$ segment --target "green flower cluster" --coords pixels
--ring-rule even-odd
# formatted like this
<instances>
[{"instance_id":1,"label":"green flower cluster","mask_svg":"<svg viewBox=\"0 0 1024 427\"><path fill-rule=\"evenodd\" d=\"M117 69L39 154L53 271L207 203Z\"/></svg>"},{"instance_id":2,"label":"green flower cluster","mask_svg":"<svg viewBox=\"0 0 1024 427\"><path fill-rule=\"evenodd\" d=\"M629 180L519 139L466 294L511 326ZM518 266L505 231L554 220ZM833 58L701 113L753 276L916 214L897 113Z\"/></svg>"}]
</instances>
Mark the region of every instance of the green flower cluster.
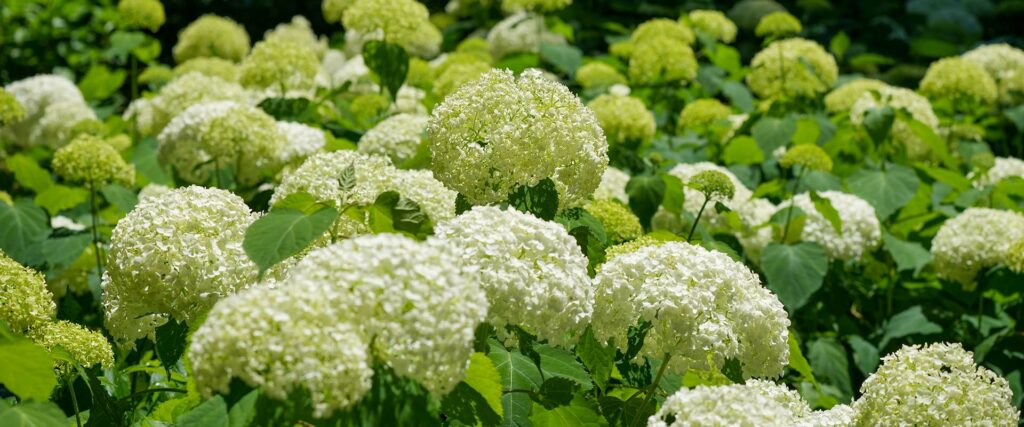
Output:
<instances>
[{"instance_id":1,"label":"green flower cluster","mask_svg":"<svg viewBox=\"0 0 1024 427\"><path fill-rule=\"evenodd\" d=\"M764 99L793 98L812 98L828 90L835 82L838 76L838 68L834 57L816 42L800 38L792 38L773 42L755 55L751 62L751 72L747 77L747 82L750 88L755 94Z\"/></svg>"},{"instance_id":2,"label":"green flower cluster","mask_svg":"<svg viewBox=\"0 0 1024 427\"><path fill-rule=\"evenodd\" d=\"M316 51L309 45L296 43L284 38L275 38L262 41L256 44L251 52L240 65L239 72L239 80L244 86L272 91L276 94L283 95L292 90L302 91L312 89L320 64Z\"/></svg>"},{"instance_id":3,"label":"green flower cluster","mask_svg":"<svg viewBox=\"0 0 1024 427\"><path fill-rule=\"evenodd\" d=\"M178 63L197 57L218 57L237 62L242 60L250 50L250 37L244 28L233 20L210 14L202 16L191 23L178 35L178 40L173 49L173 56Z\"/></svg>"},{"instance_id":4,"label":"green flower cluster","mask_svg":"<svg viewBox=\"0 0 1024 427\"><path fill-rule=\"evenodd\" d=\"M428 9L422 4L414 0L356 0L343 12L342 23L351 35L346 35L350 40L364 42L368 40L380 39L401 45L412 54L424 57L432 57L438 53L442 39L440 31L430 22Z\"/></svg>"},{"instance_id":5,"label":"green flower cluster","mask_svg":"<svg viewBox=\"0 0 1024 427\"><path fill-rule=\"evenodd\" d=\"M787 150L779 160L779 165L784 168L789 169L797 165L809 170L827 172L831 171L833 164L832 160L824 150L815 144L799 144Z\"/></svg>"},{"instance_id":6,"label":"green flower cluster","mask_svg":"<svg viewBox=\"0 0 1024 427\"><path fill-rule=\"evenodd\" d=\"M656 129L655 117L647 108L642 100L634 97L614 95L600 95L587 105L593 112L611 145L620 144L631 146L647 141L654 137Z\"/></svg>"},{"instance_id":7,"label":"green flower cluster","mask_svg":"<svg viewBox=\"0 0 1024 427\"><path fill-rule=\"evenodd\" d=\"M584 209L600 221L608 238L609 245L614 245L633 240L639 237L643 234L643 229L636 215L626 206L617 201L608 199L589 201L585 206Z\"/></svg>"},{"instance_id":8,"label":"green flower cluster","mask_svg":"<svg viewBox=\"0 0 1024 427\"><path fill-rule=\"evenodd\" d=\"M120 0L117 7L119 15L121 27L125 29L146 29L150 31L155 32L163 25L166 19L163 4L158 0Z\"/></svg>"},{"instance_id":9,"label":"green flower cluster","mask_svg":"<svg viewBox=\"0 0 1024 427\"><path fill-rule=\"evenodd\" d=\"M921 80L919 87L919 92L933 100L940 99L947 99L955 102L961 100L969 100L985 104L992 104L997 100L998 94L996 83L986 70L982 66L961 57L950 57L941 59L931 64Z\"/></svg>"},{"instance_id":10,"label":"green flower cluster","mask_svg":"<svg viewBox=\"0 0 1024 427\"><path fill-rule=\"evenodd\" d=\"M52 165L57 175L70 182L87 184L95 189L109 183L117 183L128 186L133 185L135 180L135 168L124 160L116 149L103 139L92 135L83 134L78 136L69 144L57 150L54 154Z\"/></svg>"},{"instance_id":11,"label":"green flower cluster","mask_svg":"<svg viewBox=\"0 0 1024 427\"><path fill-rule=\"evenodd\" d=\"M733 43L737 34L737 26L724 13L714 10L693 10L688 15L689 22L695 29L724 43Z\"/></svg>"},{"instance_id":12,"label":"green flower cluster","mask_svg":"<svg viewBox=\"0 0 1024 427\"><path fill-rule=\"evenodd\" d=\"M781 11L776 11L762 17L755 29L755 34L759 37L780 38L799 34L803 29L799 20L787 12Z\"/></svg>"}]
</instances>

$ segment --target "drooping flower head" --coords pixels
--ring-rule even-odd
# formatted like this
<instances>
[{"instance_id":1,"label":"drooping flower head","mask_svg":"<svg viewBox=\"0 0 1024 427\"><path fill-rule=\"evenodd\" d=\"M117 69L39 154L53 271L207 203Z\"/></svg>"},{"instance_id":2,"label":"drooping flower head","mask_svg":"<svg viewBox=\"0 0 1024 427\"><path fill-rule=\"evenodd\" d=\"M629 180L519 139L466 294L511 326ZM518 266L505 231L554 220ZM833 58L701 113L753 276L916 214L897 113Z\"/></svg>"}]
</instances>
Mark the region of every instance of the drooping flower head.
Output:
<instances>
[{"instance_id":1,"label":"drooping flower head","mask_svg":"<svg viewBox=\"0 0 1024 427\"><path fill-rule=\"evenodd\" d=\"M737 26L723 13L716 10L693 10L687 15L692 26L697 30L723 43L732 43L735 39L737 32Z\"/></svg>"},{"instance_id":2,"label":"drooping flower head","mask_svg":"<svg viewBox=\"0 0 1024 427\"><path fill-rule=\"evenodd\" d=\"M790 38L771 43L755 55L751 62L752 71L747 77L747 83L752 91L762 99L793 98L812 98L827 91L838 78L838 68L833 56L827 52L816 42L800 38Z\"/></svg>"},{"instance_id":3,"label":"drooping flower head","mask_svg":"<svg viewBox=\"0 0 1024 427\"><path fill-rule=\"evenodd\" d=\"M36 343L48 350L54 350L59 347L65 350L75 362L87 369L99 364L105 369L113 368L114 360L111 346L102 333L90 330L71 322L61 320L44 323L30 331L28 337ZM55 359L55 370L62 375L68 375L76 373L73 364L63 360Z\"/></svg>"},{"instance_id":4,"label":"drooping flower head","mask_svg":"<svg viewBox=\"0 0 1024 427\"><path fill-rule=\"evenodd\" d=\"M517 79L510 70L490 70L476 81L463 86L434 109L428 130L432 149L432 168L437 179L466 196L474 204L485 204L503 201L510 192L520 186L531 186L546 178L553 179L559 194L559 205L564 208L578 205L590 195L598 185L608 161L605 137L593 114L565 86L547 79L537 69L524 71Z\"/></svg>"},{"instance_id":5,"label":"drooping flower head","mask_svg":"<svg viewBox=\"0 0 1024 427\"><path fill-rule=\"evenodd\" d=\"M610 144L622 144L631 147L649 140L654 137L656 129L655 117L647 108L643 101L638 98L627 96L620 96L607 94L598 96L587 105L594 113Z\"/></svg>"},{"instance_id":6,"label":"drooping flower head","mask_svg":"<svg viewBox=\"0 0 1024 427\"><path fill-rule=\"evenodd\" d=\"M0 251L0 318L14 332L19 334L52 320L56 313L56 307L51 294L47 288L43 275L27 267L21 265Z\"/></svg>"},{"instance_id":7,"label":"drooping flower head","mask_svg":"<svg viewBox=\"0 0 1024 427\"><path fill-rule=\"evenodd\" d=\"M763 16L758 23L755 29L755 34L759 37L779 38L799 34L803 29L801 23L797 18L785 11L776 11Z\"/></svg>"},{"instance_id":8,"label":"drooping flower head","mask_svg":"<svg viewBox=\"0 0 1024 427\"><path fill-rule=\"evenodd\" d=\"M242 244L246 230L256 218L240 197L224 190L192 186L173 190L161 195L142 200L113 230L103 281L103 301L107 330L120 344L129 344L152 333L156 327L171 318L189 323L206 312L218 300L254 283L257 276L257 267L244 252Z\"/></svg>"},{"instance_id":9,"label":"drooping flower head","mask_svg":"<svg viewBox=\"0 0 1024 427\"><path fill-rule=\"evenodd\" d=\"M108 183L117 183L128 186L133 185L135 180L135 168L124 160L116 149L101 138L90 135L80 135L69 144L57 150L54 154L52 165L54 172L65 180L74 183L83 183L98 188Z\"/></svg>"},{"instance_id":10,"label":"drooping flower head","mask_svg":"<svg viewBox=\"0 0 1024 427\"><path fill-rule=\"evenodd\" d=\"M997 86L999 101L1004 105L1016 105L1024 101L1024 51L1004 43L980 46L962 55L965 60L979 65L984 68L995 81Z\"/></svg>"},{"instance_id":11,"label":"drooping flower head","mask_svg":"<svg viewBox=\"0 0 1024 427\"><path fill-rule=\"evenodd\" d=\"M841 220L841 233L837 233L833 225L820 213L807 193L796 195L792 201L806 216L801 236L802 240L817 243L824 248L830 258L846 261L857 260L877 247L881 242L881 228L874 208L864 200L854 195L836 191L825 191L818 193L820 197L829 200ZM784 202L779 209L785 209L790 205Z\"/></svg>"},{"instance_id":12,"label":"drooping flower head","mask_svg":"<svg viewBox=\"0 0 1024 427\"><path fill-rule=\"evenodd\" d=\"M390 158L395 164L399 164L414 157L421 142L425 139L427 127L430 117L425 115L399 114L384 120L365 133L359 140L359 151L363 153L384 156Z\"/></svg>"},{"instance_id":13,"label":"drooping flower head","mask_svg":"<svg viewBox=\"0 0 1024 427\"><path fill-rule=\"evenodd\" d=\"M941 59L932 63L921 80L918 91L932 100L947 99L955 102L961 100L969 100L983 104L990 104L996 102L998 95L998 91L995 81L982 66L961 57L951 57Z\"/></svg>"},{"instance_id":14,"label":"drooping flower head","mask_svg":"<svg viewBox=\"0 0 1024 427\"><path fill-rule=\"evenodd\" d=\"M976 365L972 353L964 350L960 343L935 343L937 344L904 346L896 352L884 357L878 370L867 378L861 386L861 397L853 403L855 426L883 425L1015 425L1020 415L1011 402L1012 392L1006 380L988 369Z\"/></svg>"},{"instance_id":15,"label":"drooping flower head","mask_svg":"<svg viewBox=\"0 0 1024 427\"><path fill-rule=\"evenodd\" d=\"M588 262L575 240L561 225L536 218L532 215L514 210L478 206L450 221L438 225L435 229L436 236L456 248L462 263L475 269L474 282L479 283L486 293L491 307L486 320L496 327L500 336L508 338L505 326L520 326L540 339L559 345L574 342L583 331L591 316L593 296L587 270Z\"/></svg>"},{"instance_id":16,"label":"drooping flower head","mask_svg":"<svg viewBox=\"0 0 1024 427\"><path fill-rule=\"evenodd\" d=\"M973 288L978 273L1006 260L1011 247L1016 242L1024 238L1024 215L1014 212L983 208L968 208L959 215L944 222L932 241L931 252L934 259L934 265L939 277L957 281L967 288Z\"/></svg>"},{"instance_id":17,"label":"drooping flower head","mask_svg":"<svg viewBox=\"0 0 1024 427\"><path fill-rule=\"evenodd\" d=\"M4 90L22 107L23 113L19 115L21 120L4 121L4 125L0 130L0 136L12 142L16 145L25 147L39 145L56 148L67 144L74 135L73 130L78 123L85 121L94 121L98 118L95 113L86 103L79 89L69 80L62 76L46 74L31 77L10 83Z\"/></svg>"},{"instance_id":18,"label":"drooping flower head","mask_svg":"<svg viewBox=\"0 0 1024 427\"><path fill-rule=\"evenodd\" d=\"M576 72L574 76L576 81L582 88L586 89L606 87L610 87L617 84L627 84L626 78L613 67L603 62L595 61L582 65Z\"/></svg>"},{"instance_id":19,"label":"drooping flower head","mask_svg":"<svg viewBox=\"0 0 1024 427\"><path fill-rule=\"evenodd\" d=\"M861 125L868 110L887 106L896 109L906 109L914 119L924 124L937 133L939 129L939 119L935 114L928 99L908 89L893 87L882 87L877 90L877 97L872 92L865 92L850 110L850 121L856 125ZM920 139L907 123L902 120L895 120L890 131L892 139L903 146L909 159L916 160L927 160L932 151L929 145Z\"/></svg>"},{"instance_id":20,"label":"drooping flower head","mask_svg":"<svg viewBox=\"0 0 1024 427\"><path fill-rule=\"evenodd\" d=\"M237 62L242 60L250 50L250 38L244 27L230 19L210 14L206 14L192 22L179 33L178 40L173 49L173 55L176 62L181 63L192 58L214 56Z\"/></svg>"},{"instance_id":21,"label":"drooping flower head","mask_svg":"<svg viewBox=\"0 0 1024 427\"><path fill-rule=\"evenodd\" d=\"M595 302L592 326L596 337L601 340L612 339L619 349L626 351L628 329L643 322L651 323L639 355L659 359L671 354L668 371L682 373L691 369L702 370L722 369L727 358L740 361L744 377L779 377L789 360L788 335L789 320L779 299L761 285L757 275L725 254L681 242L670 242L659 246L644 246L631 253L619 255L607 261L595 278Z\"/></svg>"},{"instance_id":22,"label":"drooping flower head","mask_svg":"<svg viewBox=\"0 0 1024 427\"><path fill-rule=\"evenodd\" d=\"M845 113L849 111L857 101L861 99L863 95L872 91L877 91L890 86L879 80L863 78L859 78L841 85L831 90L824 98L824 102L826 110L831 113Z\"/></svg>"},{"instance_id":23,"label":"drooping flower head","mask_svg":"<svg viewBox=\"0 0 1024 427\"><path fill-rule=\"evenodd\" d=\"M164 7L159 0L120 0L118 4L119 23L122 28L130 30L137 29L147 29L152 32L156 32L164 23L166 18Z\"/></svg>"},{"instance_id":24,"label":"drooping flower head","mask_svg":"<svg viewBox=\"0 0 1024 427\"><path fill-rule=\"evenodd\" d=\"M639 84L656 84L695 80L698 66L694 53L688 44L678 39L665 36L653 35L634 44L629 60L629 68L628 72L631 82Z\"/></svg>"},{"instance_id":25,"label":"drooping flower head","mask_svg":"<svg viewBox=\"0 0 1024 427\"><path fill-rule=\"evenodd\" d=\"M275 38L262 41L256 44L251 52L240 65L239 72L239 81L245 86L258 89L268 90L277 95L283 95L290 91L306 91L314 88L314 80L319 68L319 59L316 51L309 45L296 43L287 39Z\"/></svg>"}]
</instances>

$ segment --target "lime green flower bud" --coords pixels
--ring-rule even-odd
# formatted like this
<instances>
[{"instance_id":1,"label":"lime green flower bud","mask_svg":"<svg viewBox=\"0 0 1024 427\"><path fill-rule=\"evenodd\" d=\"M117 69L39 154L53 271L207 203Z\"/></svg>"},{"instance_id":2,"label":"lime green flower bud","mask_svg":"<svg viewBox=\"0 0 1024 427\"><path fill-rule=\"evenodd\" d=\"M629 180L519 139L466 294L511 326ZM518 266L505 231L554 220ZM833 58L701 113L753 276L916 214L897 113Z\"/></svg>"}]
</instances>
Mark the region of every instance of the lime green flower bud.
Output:
<instances>
[{"instance_id":1,"label":"lime green flower bud","mask_svg":"<svg viewBox=\"0 0 1024 427\"><path fill-rule=\"evenodd\" d=\"M155 33L164 23L166 18L164 8L162 4L159 0L121 0L118 5L118 10L121 28L130 30L137 29L147 29Z\"/></svg>"},{"instance_id":2,"label":"lime green flower bud","mask_svg":"<svg viewBox=\"0 0 1024 427\"><path fill-rule=\"evenodd\" d=\"M858 78L835 88L828 93L824 98L826 110L831 113L837 113L848 112L855 103L865 94L873 90L877 91L888 86L887 84L879 80Z\"/></svg>"},{"instance_id":3,"label":"lime green flower bud","mask_svg":"<svg viewBox=\"0 0 1024 427\"><path fill-rule=\"evenodd\" d=\"M62 320L47 323L30 331L29 338L49 351L60 347L69 353L74 362L88 369L95 365L100 365L106 369L112 368L114 360L111 346L102 333L89 330L77 324ZM55 360L55 369L62 376L74 374L76 369L73 364L62 360Z\"/></svg>"},{"instance_id":4,"label":"lime green flower bud","mask_svg":"<svg viewBox=\"0 0 1024 427\"><path fill-rule=\"evenodd\" d=\"M16 333L22 333L52 320L56 313L56 307L51 294L48 290L42 274L30 268L21 265L0 251L0 319L4 322Z\"/></svg>"},{"instance_id":5,"label":"lime green flower bud","mask_svg":"<svg viewBox=\"0 0 1024 427\"><path fill-rule=\"evenodd\" d=\"M502 0L502 8L505 12L510 13L524 10L533 12L546 13L557 11L563 9L572 4L572 0Z\"/></svg>"},{"instance_id":6,"label":"lime green flower bud","mask_svg":"<svg viewBox=\"0 0 1024 427\"><path fill-rule=\"evenodd\" d=\"M656 18L645 22L639 25L632 34L630 40L635 44L655 38L664 37L676 40L687 45L691 45L695 42L696 37L692 30L685 24L674 20L663 18Z\"/></svg>"},{"instance_id":7,"label":"lime green flower bud","mask_svg":"<svg viewBox=\"0 0 1024 427\"><path fill-rule=\"evenodd\" d=\"M315 77L319 69L319 58L311 46L298 44L282 39L275 39L260 42L256 44L251 53L242 63L239 69L239 81L245 86L263 89L278 90L283 93L291 90L308 90L314 87Z\"/></svg>"},{"instance_id":8,"label":"lime green flower bud","mask_svg":"<svg viewBox=\"0 0 1024 427\"><path fill-rule=\"evenodd\" d=\"M611 244L617 244L638 238L643 234L643 229L637 217L628 207L616 201L608 199L589 201L585 206L584 209L600 221Z\"/></svg>"},{"instance_id":9,"label":"lime green flower bud","mask_svg":"<svg viewBox=\"0 0 1024 427\"><path fill-rule=\"evenodd\" d=\"M138 76L138 82L144 84L159 86L161 86L176 77L178 74L169 67L162 65L153 65L144 69Z\"/></svg>"},{"instance_id":10,"label":"lime green flower bud","mask_svg":"<svg viewBox=\"0 0 1024 427\"><path fill-rule=\"evenodd\" d=\"M480 60L489 63L494 62L491 53L490 54L491 48L489 42L484 38L475 36L467 38L458 44L455 51L458 53L470 54L477 57Z\"/></svg>"},{"instance_id":11,"label":"lime green flower bud","mask_svg":"<svg viewBox=\"0 0 1024 427\"><path fill-rule=\"evenodd\" d=\"M656 125L654 116L640 99L628 96L608 95L600 95L587 105L594 113L610 144L627 144L631 146L649 140L655 136Z\"/></svg>"},{"instance_id":12,"label":"lime green flower bud","mask_svg":"<svg viewBox=\"0 0 1024 427\"><path fill-rule=\"evenodd\" d=\"M931 99L947 99L951 100L968 99L985 104L995 103L998 94L996 83L983 67L960 57L950 57L941 59L931 64L921 81L919 87L919 92Z\"/></svg>"},{"instance_id":13,"label":"lime green flower bud","mask_svg":"<svg viewBox=\"0 0 1024 427\"><path fill-rule=\"evenodd\" d=\"M752 72L747 76L747 82L750 88L755 94L764 99L814 97L828 90L835 82L838 76L838 68L833 56L827 52L816 42L799 38L793 38L773 42L756 54L751 63Z\"/></svg>"},{"instance_id":14,"label":"lime green flower bud","mask_svg":"<svg viewBox=\"0 0 1024 427\"><path fill-rule=\"evenodd\" d=\"M198 57L186 61L180 64L173 69L174 76L181 76L191 72L197 72L204 75L212 77L217 77L226 81L237 82L239 79L239 66L233 62L221 58L213 57Z\"/></svg>"},{"instance_id":15,"label":"lime green flower bud","mask_svg":"<svg viewBox=\"0 0 1024 427\"><path fill-rule=\"evenodd\" d=\"M189 59L199 57L218 57L237 62L245 58L250 48L250 37L244 28L233 20L210 14L202 16L187 26L179 35L177 44L173 47L173 55L177 63L181 63Z\"/></svg>"},{"instance_id":16,"label":"lime green flower bud","mask_svg":"<svg viewBox=\"0 0 1024 427\"><path fill-rule=\"evenodd\" d=\"M995 81L998 89L1000 102L1004 105L1017 105L1024 101L1024 51L1004 43L980 46L966 53L962 57L966 60L979 65L985 69Z\"/></svg>"},{"instance_id":17,"label":"lime green flower bud","mask_svg":"<svg viewBox=\"0 0 1024 427\"><path fill-rule=\"evenodd\" d=\"M412 54L424 57L432 57L439 51L442 38L440 31L430 22L428 9L422 4L413 0L357 0L343 13L342 22L347 31L355 35L356 45L374 38L401 45Z\"/></svg>"},{"instance_id":18,"label":"lime green flower bud","mask_svg":"<svg viewBox=\"0 0 1024 427\"><path fill-rule=\"evenodd\" d=\"M327 23L333 23L331 24L341 23L345 11L356 1L352 0L323 0L321 6L324 19Z\"/></svg>"},{"instance_id":19,"label":"lime green flower bud","mask_svg":"<svg viewBox=\"0 0 1024 427\"><path fill-rule=\"evenodd\" d=\"M596 61L585 64L578 69L575 74L575 79L584 89L599 88L606 88L618 84L627 84L627 79L613 67L605 63Z\"/></svg>"},{"instance_id":20,"label":"lime green flower bud","mask_svg":"<svg viewBox=\"0 0 1024 427\"><path fill-rule=\"evenodd\" d=\"M433 92L441 99L452 93L464 84L474 81L484 73L491 69L491 66L485 62L475 60L470 62L458 63L445 67L443 71L438 74L433 86Z\"/></svg>"},{"instance_id":21,"label":"lime green flower bud","mask_svg":"<svg viewBox=\"0 0 1024 427\"><path fill-rule=\"evenodd\" d=\"M805 169L826 172L831 171L833 164L832 160L825 151L818 146L813 144L801 144L787 150L779 160L780 166L784 168L789 169L795 165L799 165Z\"/></svg>"},{"instance_id":22,"label":"lime green flower bud","mask_svg":"<svg viewBox=\"0 0 1024 427\"><path fill-rule=\"evenodd\" d=\"M1024 238L1009 246L1005 263L1010 270L1020 274L1024 274Z\"/></svg>"},{"instance_id":23,"label":"lime green flower bud","mask_svg":"<svg viewBox=\"0 0 1024 427\"><path fill-rule=\"evenodd\" d=\"M641 248L649 246L660 246L668 242L668 240L664 240L653 237L650 235L643 235L633 240L607 247L605 251L605 255L606 261L623 254L631 253Z\"/></svg>"},{"instance_id":24,"label":"lime green flower bud","mask_svg":"<svg viewBox=\"0 0 1024 427\"><path fill-rule=\"evenodd\" d=\"M724 43L730 43L734 41L737 33L737 26L727 17L722 12L714 10L694 10L689 13L688 17L690 22L695 29Z\"/></svg>"},{"instance_id":25,"label":"lime green flower bud","mask_svg":"<svg viewBox=\"0 0 1024 427\"><path fill-rule=\"evenodd\" d=\"M686 105L680 113L677 124L677 133L681 133L687 129L692 129L696 130L726 119L732 114L731 108L716 99L706 98L696 100Z\"/></svg>"},{"instance_id":26,"label":"lime green flower bud","mask_svg":"<svg viewBox=\"0 0 1024 427\"><path fill-rule=\"evenodd\" d=\"M94 187L99 187L108 183L117 183L130 186L134 183L135 175L134 166L127 164L116 149L99 137L88 135L80 135L67 145L59 149L55 152L52 164L57 175L70 182L84 183Z\"/></svg>"},{"instance_id":27,"label":"lime green flower bud","mask_svg":"<svg viewBox=\"0 0 1024 427\"><path fill-rule=\"evenodd\" d=\"M691 187L702 193L708 200L731 200L735 194L736 189L729 176L716 170L704 170L692 176L687 184Z\"/></svg>"},{"instance_id":28,"label":"lime green flower bud","mask_svg":"<svg viewBox=\"0 0 1024 427\"><path fill-rule=\"evenodd\" d=\"M629 63L629 76L631 81L640 84L649 84L666 83L684 80L687 81L692 80L696 77L697 69L697 62L691 47L677 39L655 36L634 44Z\"/></svg>"},{"instance_id":29,"label":"lime green flower bud","mask_svg":"<svg viewBox=\"0 0 1024 427\"><path fill-rule=\"evenodd\" d=\"M755 30L755 34L759 37L768 37L779 38L799 34L803 29L799 20L787 12L781 11L776 11L762 17Z\"/></svg>"}]
</instances>

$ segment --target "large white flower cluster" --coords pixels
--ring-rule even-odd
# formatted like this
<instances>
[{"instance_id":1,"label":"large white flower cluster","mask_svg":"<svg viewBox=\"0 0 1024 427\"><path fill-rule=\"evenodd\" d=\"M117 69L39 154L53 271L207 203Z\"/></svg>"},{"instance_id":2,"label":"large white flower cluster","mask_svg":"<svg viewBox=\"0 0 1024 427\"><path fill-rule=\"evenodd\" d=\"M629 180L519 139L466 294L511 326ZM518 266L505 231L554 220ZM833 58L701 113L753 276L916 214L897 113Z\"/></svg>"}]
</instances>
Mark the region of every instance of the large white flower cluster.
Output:
<instances>
[{"instance_id":1,"label":"large white flower cluster","mask_svg":"<svg viewBox=\"0 0 1024 427\"><path fill-rule=\"evenodd\" d=\"M44 145L54 149L71 141L73 127L80 122L86 120L96 120L97 116L86 103L81 93L74 83L64 77L50 74L44 74L31 77L11 83L4 88L21 104L25 113L21 120L0 128L0 136L22 146Z\"/></svg>"},{"instance_id":2,"label":"large white flower cluster","mask_svg":"<svg viewBox=\"0 0 1024 427\"><path fill-rule=\"evenodd\" d=\"M246 185L257 184L264 176L270 176L280 168L281 153L288 144L274 119L258 108L229 101L218 101L192 105L172 120L158 136L159 159L173 167L178 176L193 184L207 184L218 170L227 168L233 170L237 181Z\"/></svg>"},{"instance_id":3,"label":"large white flower cluster","mask_svg":"<svg viewBox=\"0 0 1024 427\"><path fill-rule=\"evenodd\" d=\"M133 123L137 131L143 135L158 135L170 121L189 107L198 103L217 101L234 101L240 103L248 103L252 95L236 82L229 82L217 77L209 76L196 72L190 72L175 79L163 86L155 97L149 98L140 98L133 100L123 115L124 119Z\"/></svg>"},{"instance_id":4,"label":"large white flower cluster","mask_svg":"<svg viewBox=\"0 0 1024 427\"><path fill-rule=\"evenodd\" d=\"M1024 239L1024 215L1015 212L984 208L969 208L956 217L946 220L933 239L931 249L936 271L940 277L957 281L966 287L973 287L976 276L980 271L1005 261L1013 244Z\"/></svg>"},{"instance_id":5,"label":"large white flower cluster","mask_svg":"<svg viewBox=\"0 0 1024 427\"><path fill-rule=\"evenodd\" d=\"M588 261L573 237L559 224L539 219L528 213L494 207L476 207L452 220L438 225L435 230L437 237L448 242L458 249L464 264L472 266L476 272L475 281L479 282L486 292L492 307L487 320L496 327L501 337L510 338L505 332L505 326L520 326L543 340L559 345L574 341L585 328L592 314L593 292L587 272Z\"/></svg>"},{"instance_id":6,"label":"large white flower cluster","mask_svg":"<svg viewBox=\"0 0 1024 427\"><path fill-rule=\"evenodd\" d=\"M856 125L861 125L868 110L886 106L896 109L906 109L914 119L921 122L937 133L939 129L939 120L934 112L928 99L911 90L897 87L886 86L877 89L877 99L875 93L868 92L863 94L852 106L850 110L850 121ZM897 143L902 144L909 159L916 160L926 160L931 152L931 148L913 132L909 124L901 120L895 120L891 129L891 136Z\"/></svg>"},{"instance_id":7,"label":"large white flower cluster","mask_svg":"<svg viewBox=\"0 0 1024 427\"><path fill-rule=\"evenodd\" d=\"M382 121L363 135L359 141L359 151L363 153L378 155L390 158L394 163L399 164L414 157L421 142L425 139L427 127L430 117L426 115L398 114Z\"/></svg>"},{"instance_id":8,"label":"large white flower cluster","mask_svg":"<svg viewBox=\"0 0 1024 427\"><path fill-rule=\"evenodd\" d=\"M1011 157L996 157L991 168L982 173L974 172L967 177L972 179L974 186L980 188L989 185L996 185L1002 180L1007 178L1016 177L1024 179L1024 160Z\"/></svg>"},{"instance_id":9,"label":"large white flower cluster","mask_svg":"<svg viewBox=\"0 0 1024 427\"><path fill-rule=\"evenodd\" d=\"M995 80L998 91L999 101L1005 105L1015 105L1024 100L1024 51L1005 43L1000 43L980 46L962 55L963 59L981 66Z\"/></svg>"},{"instance_id":10,"label":"large white flower cluster","mask_svg":"<svg viewBox=\"0 0 1024 427\"><path fill-rule=\"evenodd\" d=\"M488 32L487 39L491 54L496 58L501 58L509 54L527 52L538 52L541 43L565 44L565 39L562 35L550 32L547 27L542 16L535 16L523 11L511 14L497 24Z\"/></svg>"},{"instance_id":11,"label":"large white flower cluster","mask_svg":"<svg viewBox=\"0 0 1024 427\"><path fill-rule=\"evenodd\" d=\"M546 79L541 71L534 69L524 71L518 78L508 69L496 69L484 73L477 81L464 85L434 109L429 129L432 152L432 167L438 179L463 194L476 205L503 201L511 191L520 185L534 185L547 177L554 181L559 194L559 205L564 208L579 205L597 188L608 162L606 139L594 115L565 85Z\"/></svg>"},{"instance_id":12,"label":"large white flower cluster","mask_svg":"<svg viewBox=\"0 0 1024 427\"><path fill-rule=\"evenodd\" d=\"M805 241L817 243L823 247L830 258L845 261L857 261L865 254L878 247L881 241L881 230L880 223L872 206L857 196L837 191L824 191L819 193L822 198L828 199L832 206L836 210L841 221L841 234L837 233L831 222L820 213L807 193L796 195L792 202L807 216L800 237ZM789 206L788 202L780 205L779 209L785 209Z\"/></svg>"},{"instance_id":13,"label":"large white flower cluster","mask_svg":"<svg viewBox=\"0 0 1024 427\"><path fill-rule=\"evenodd\" d=\"M256 218L240 197L226 191L193 186L174 190L144 200L116 225L113 231L103 281L103 303L108 331L120 343L129 344L150 334L170 317L182 321L193 321L220 299L254 283L257 276L257 267L247 256L242 247L245 231Z\"/></svg>"},{"instance_id":14,"label":"large white flower cluster","mask_svg":"<svg viewBox=\"0 0 1024 427\"><path fill-rule=\"evenodd\" d=\"M745 377L776 377L782 374L789 360L788 329L790 322L782 305L775 295L761 285L757 275L745 266L724 254L681 242L670 242L662 245L641 247L634 252L618 255L605 263L594 280L596 293L592 325L596 336L601 340L612 338L615 346L625 351L627 344L627 329L645 321L652 323L639 355L658 359L671 355L669 371L683 373L690 369L701 370L721 369L728 358L739 360Z\"/></svg>"},{"instance_id":15,"label":"large white flower cluster","mask_svg":"<svg viewBox=\"0 0 1024 427\"><path fill-rule=\"evenodd\" d=\"M861 397L854 402L855 426L901 425L966 425L1010 426L1017 424L1020 415L1011 402L1012 393L1007 381L988 369L975 365L972 353L964 350L960 344L938 343L924 346L905 346L896 352L884 357L878 370L864 381L861 387Z\"/></svg>"},{"instance_id":16,"label":"large white flower cluster","mask_svg":"<svg viewBox=\"0 0 1024 427\"><path fill-rule=\"evenodd\" d=\"M282 121L277 123L277 130L279 134L283 136L285 142L278 152L278 156L277 160L279 164L297 164L310 156L323 150L326 143L326 136L323 130L299 123Z\"/></svg>"}]
</instances>

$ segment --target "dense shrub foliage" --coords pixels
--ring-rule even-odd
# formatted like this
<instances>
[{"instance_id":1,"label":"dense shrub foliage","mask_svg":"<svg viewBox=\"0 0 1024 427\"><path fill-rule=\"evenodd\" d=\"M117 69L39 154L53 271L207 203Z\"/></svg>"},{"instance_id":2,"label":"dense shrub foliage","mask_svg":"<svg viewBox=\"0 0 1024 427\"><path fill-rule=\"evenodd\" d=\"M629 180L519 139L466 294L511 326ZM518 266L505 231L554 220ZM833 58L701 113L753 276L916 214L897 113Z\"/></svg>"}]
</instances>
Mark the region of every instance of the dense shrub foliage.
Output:
<instances>
[{"instance_id":1,"label":"dense shrub foliage","mask_svg":"<svg viewBox=\"0 0 1024 427\"><path fill-rule=\"evenodd\" d=\"M847 4L745 0L725 8L703 3L531 0L325 0L307 17L228 15L216 4L184 19L178 5L151 0L81 2L13 0L0 13L0 426L346 426L350 425L551 426L761 426L1020 425L1024 381L1024 85L1024 54L1003 31L998 14L1016 14L1015 2L872 2L873 20L851 24ZM876 34L889 24L896 45Z\"/></svg>"}]
</instances>

